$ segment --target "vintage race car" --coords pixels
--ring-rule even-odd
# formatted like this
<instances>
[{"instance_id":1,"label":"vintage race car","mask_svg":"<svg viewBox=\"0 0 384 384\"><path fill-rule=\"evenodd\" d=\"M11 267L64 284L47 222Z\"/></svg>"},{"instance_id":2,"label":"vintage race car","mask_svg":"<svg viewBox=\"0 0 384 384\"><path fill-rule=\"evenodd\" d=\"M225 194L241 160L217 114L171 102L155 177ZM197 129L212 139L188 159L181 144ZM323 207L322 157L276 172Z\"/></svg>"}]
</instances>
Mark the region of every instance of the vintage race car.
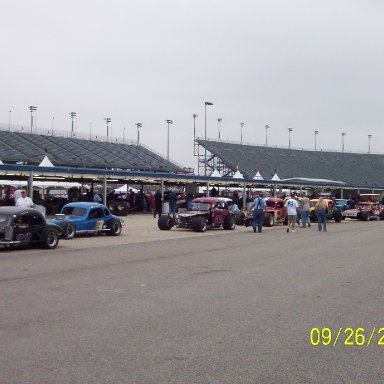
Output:
<instances>
[{"instance_id":1,"label":"vintage race car","mask_svg":"<svg viewBox=\"0 0 384 384\"><path fill-rule=\"evenodd\" d=\"M342 212L348 209L348 200L344 199L336 199L335 202L335 206L338 210Z\"/></svg>"},{"instance_id":2,"label":"vintage race car","mask_svg":"<svg viewBox=\"0 0 384 384\"><path fill-rule=\"evenodd\" d=\"M346 210L342 213L345 218L357 219L358 220L366 221L376 219L374 220L384 219L384 208L377 203L367 202L359 202L354 209L350 209Z\"/></svg>"},{"instance_id":3,"label":"vintage race car","mask_svg":"<svg viewBox=\"0 0 384 384\"><path fill-rule=\"evenodd\" d=\"M324 199L325 203L326 201L327 207L327 220L335 219L333 220L336 222L341 222L342 218L343 218L342 213L334 204L333 200L325 198ZM315 207L319 199L311 199L310 202L310 219L313 223L317 221L317 217L315 209Z\"/></svg>"},{"instance_id":4,"label":"vintage race car","mask_svg":"<svg viewBox=\"0 0 384 384\"><path fill-rule=\"evenodd\" d=\"M70 239L76 236L76 234L98 234L105 233L111 236L117 236L121 234L124 221L119 217L112 215L106 206L97 203L81 202L74 203L69 203L63 207L60 214L57 214L55 219L49 221L61 227L66 238Z\"/></svg>"},{"instance_id":5,"label":"vintage race car","mask_svg":"<svg viewBox=\"0 0 384 384\"><path fill-rule=\"evenodd\" d=\"M287 210L284 206L284 200L276 197L268 197L263 199L266 201L266 206L264 216L264 226L271 227L277 224L286 224L287 220ZM253 218L253 213L246 212L244 222L245 227L251 226Z\"/></svg>"},{"instance_id":6,"label":"vintage race car","mask_svg":"<svg viewBox=\"0 0 384 384\"><path fill-rule=\"evenodd\" d=\"M26 246L35 244L47 249L52 249L56 248L59 242L59 238L63 233L62 229L53 223L47 222L43 214L35 209L27 208L23 208L11 206L0 207L0 247L11 248L22 246Z\"/></svg>"},{"instance_id":7,"label":"vintage race car","mask_svg":"<svg viewBox=\"0 0 384 384\"><path fill-rule=\"evenodd\" d=\"M192 201L192 209L184 213L180 213L174 218L167 215L161 215L158 221L158 226L160 230L170 230L174 225L178 228L187 228L199 232L204 232L209 228L218 228L222 227L227 230L233 230L236 226L236 222L235 215L230 210L226 201L220 198L197 198Z\"/></svg>"}]
</instances>

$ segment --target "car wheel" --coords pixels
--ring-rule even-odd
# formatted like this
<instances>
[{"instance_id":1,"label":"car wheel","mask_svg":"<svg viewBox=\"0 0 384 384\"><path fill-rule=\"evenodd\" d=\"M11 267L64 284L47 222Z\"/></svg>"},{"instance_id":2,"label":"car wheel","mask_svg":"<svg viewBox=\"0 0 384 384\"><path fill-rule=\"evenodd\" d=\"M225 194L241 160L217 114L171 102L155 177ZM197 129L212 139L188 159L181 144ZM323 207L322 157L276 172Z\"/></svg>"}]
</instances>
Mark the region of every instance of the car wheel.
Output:
<instances>
[{"instance_id":1,"label":"car wheel","mask_svg":"<svg viewBox=\"0 0 384 384\"><path fill-rule=\"evenodd\" d=\"M239 212L236 216L236 224L239 225L244 225L246 217L244 212Z\"/></svg>"},{"instance_id":2,"label":"car wheel","mask_svg":"<svg viewBox=\"0 0 384 384\"><path fill-rule=\"evenodd\" d=\"M206 218L202 217L194 217L192 220L192 227L194 231L199 232L205 232L207 229L207 222Z\"/></svg>"},{"instance_id":3,"label":"car wheel","mask_svg":"<svg viewBox=\"0 0 384 384\"><path fill-rule=\"evenodd\" d=\"M333 217L334 215L334 218L335 222L341 222L342 219L342 215L340 211L335 211Z\"/></svg>"},{"instance_id":4,"label":"car wheel","mask_svg":"<svg viewBox=\"0 0 384 384\"><path fill-rule=\"evenodd\" d=\"M274 226L274 215L272 214L267 214L265 217L264 224L266 227L270 227Z\"/></svg>"},{"instance_id":5,"label":"car wheel","mask_svg":"<svg viewBox=\"0 0 384 384\"><path fill-rule=\"evenodd\" d=\"M173 226L173 222L171 218L167 215L161 215L158 220L158 226L160 230L170 230Z\"/></svg>"},{"instance_id":6,"label":"car wheel","mask_svg":"<svg viewBox=\"0 0 384 384\"><path fill-rule=\"evenodd\" d=\"M116 209L116 203L112 201L108 202L108 209L111 211L115 211Z\"/></svg>"},{"instance_id":7,"label":"car wheel","mask_svg":"<svg viewBox=\"0 0 384 384\"><path fill-rule=\"evenodd\" d=\"M108 224L107 227L109 229L107 233L110 236L118 236L120 235L122 231L122 227L121 223L117 220L115 219L111 219Z\"/></svg>"},{"instance_id":8,"label":"car wheel","mask_svg":"<svg viewBox=\"0 0 384 384\"><path fill-rule=\"evenodd\" d=\"M48 228L44 230L42 234L43 239L42 242L42 248L49 249L54 249L57 247L59 240L57 231L54 229Z\"/></svg>"},{"instance_id":9,"label":"car wheel","mask_svg":"<svg viewBox=\"0 0 384 384\"><path fill-rule=\"evenodd\" d=\"M236 221L234 216L230 215L228 215L225 219L223 224L223 228L226 230L234 230L236 226Z\"/></svg>"},{"instance_id":10,"label":"car wheel","mask_svg":"<svg viewBox=\"0 0 384 384\"><path fill-rule=\"evenodd\" d=\"M75 237L76 233L76 229L74 225L75 224L69 223L68 224L66 228L65 235L66 240L67 239L73 239Z\"/></svg>"}]
</instances>

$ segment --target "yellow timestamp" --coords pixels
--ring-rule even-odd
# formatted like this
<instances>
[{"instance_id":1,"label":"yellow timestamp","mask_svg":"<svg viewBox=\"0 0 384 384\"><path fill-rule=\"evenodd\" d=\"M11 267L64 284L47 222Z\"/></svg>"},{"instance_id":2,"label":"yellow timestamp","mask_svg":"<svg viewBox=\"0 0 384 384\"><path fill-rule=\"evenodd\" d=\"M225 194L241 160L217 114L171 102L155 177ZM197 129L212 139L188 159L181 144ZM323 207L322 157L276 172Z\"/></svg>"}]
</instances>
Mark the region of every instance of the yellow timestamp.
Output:
<instances>
[{"instance_id":1,"label":"yellow timestamp","mask_svg":"<svg viewBox=\"0 0 384 384\"><path fill-rule=\"evenodd\" d=\"M380 328L366 329L361 327L357 328L345 327L347 328L340 328L334 331L331 328L326 327L322 328L312 328L309 335L310 343L314 346L324 345L325 346L342 344L346 346L364 346L375 345L384 346L384 327Z\"/></svg>"}]
</instances>

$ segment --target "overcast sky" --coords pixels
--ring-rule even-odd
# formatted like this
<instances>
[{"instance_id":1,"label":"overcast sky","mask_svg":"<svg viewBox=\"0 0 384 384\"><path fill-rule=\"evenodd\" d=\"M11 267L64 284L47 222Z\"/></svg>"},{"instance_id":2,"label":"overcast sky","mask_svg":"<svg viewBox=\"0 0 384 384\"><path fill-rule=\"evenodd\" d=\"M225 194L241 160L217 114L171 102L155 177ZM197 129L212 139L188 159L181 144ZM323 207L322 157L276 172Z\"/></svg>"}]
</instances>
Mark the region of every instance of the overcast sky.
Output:
<instances>
[{"instance_id":1,"label":"overcast sky","mask_svg":"<svg viewBox=\"0 0 384 384\"><path fill-rule=\"evenodd\" d=\"M70 111L77 112L76 132L88 134L92 123L92 133L106 135L105 117L111 117L112 136L122 137L124 126L126 138L137 139L136 121L142 123L141 142L166 156L168 118L173 120L170 137L170 158L184 165L197 167L193 154L193 113L199 114L196 122L197 134L204 137L204 101L213 102L207 113L207 137L218 138L218 118L222 118L221 135L225 140L240 141L240 123L244 121L243 142L265 144L265 124L269 124L268 141L271 145L288 146L288 127L292 127L292 147L314 148L314 131L318 129L317 148L341 149L341 132L345 132L345 150L368 151L368 134L372 134L371 148L372 152L383 152L384 134L384 4L380 0L91 0L1 0L0 45L0 123L7 124L11 110L11 124L30 125L29 105L37 106L36 118L38 128L50 129L54 118L54 129L71 132Z\"/></svg>"}]
</instances>

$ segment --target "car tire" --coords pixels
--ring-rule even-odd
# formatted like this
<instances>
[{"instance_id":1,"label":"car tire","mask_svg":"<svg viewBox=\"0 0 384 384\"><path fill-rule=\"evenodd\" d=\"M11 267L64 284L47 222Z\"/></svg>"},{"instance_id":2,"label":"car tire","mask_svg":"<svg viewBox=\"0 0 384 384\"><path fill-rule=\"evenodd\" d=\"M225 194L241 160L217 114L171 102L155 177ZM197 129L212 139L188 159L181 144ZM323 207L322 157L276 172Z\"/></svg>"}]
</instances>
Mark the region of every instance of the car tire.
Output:
<instances>
[{"instance_id":1,"label":"car tire","mask_svg":"<svg viewBox=\"0 0 384 384\"><path fill-rule=\"evenodd\" d=\"M121 223L117 220L115 219L111 219L108 224L107 227L109 229L107 233L110 236L118 236L120 235L122 231L122 227Z\"/></svg>"},{"instance_id":2,"label":"car tire","mask_svg":"<svg viewBox=\"0 0 384 384\"><path fill-rule=\"evenodd\" d=\"M370 216L369 212L361 212L360 216L360 220L364 221L368 221L370 220Z\"/></svg>"},{"instance_id":3,"label":"car tire","mask_svg":"<svg viewBox=\"0 0 384 384\"><path fill-rule=\"evenodd\" d=\"M119 211L124 212L128 210L127 204L124 202L120 202L116 203L116 210Z\"/></svg>"},{"instance_id":4,"label":"car tire","mask_svg":"<svg viewBox=\"0 0 384 384\"><path fill-rule=\"evenodd\" d=\"M266 227L270 227L274 226L274 217L273 213L270 213L266 215L264 220L264 224Z\"/></svg>"},{"instance_id":5,"label":"car tire","mask_svg":"<svg viewBox=\"0 0 384 384\"><path fill-rule=\"evenodd\" d=\"M116 203L112 201L110 201L109 203L108 201L108 206L107 206L110 212L111 211L115 211L116 209Z\"/></svg>"},{"instance_id":6,"label":"car tire","mask_svg":"<svg viewBox=\"0 0 384 384\"><path fill-rule=\"evenodd\" d=\"M73 239L76 235L76 229L73 223L68 223L65 230L65 239Z\"/></svg>"},{"instance_id":7,"label":"car tire","mask_svg":"<svg viewBox=\"0 0 384 384\"><path fill-rule=\"evenodd\" d=\"M236 226L236 220L234 216L230 215L228 215L225 219L223 225L223 229L228 230L234 230Z\"/></svg>"},{"instance_id":8,"label":"car tire","mask_svg":"<svg viewBox=\"0 0 384 384\"><path fill-rule=\"evenodd\" d=\"M193 218L192 219L192 227L194 231L199 232L205 232L207 229L207 219L203 217L195 217Z\"/></svg>"},{"instance_id":9,"label":"car tire","mask_svg":"<svg viewBox=\"0 0 384 384\"><path fill-rule=\"evenodd\" d=\"M55 249L57 246L59 242L58 234L56 230L52 228L46 228L42 233L42 235L43 239L41 244L42 248L47 249Z\"/></svg>"},{"instance_id":10,"label":"car tire","mask_svg":"<svg viewBox=\"0 0 384 384\"><path fill-rule=\"evenodd\" d=\"M167 215L161 215L158 220L158 228L161 230L170 230L173 226L173 222L171 218Z\"/></svg>"},{"instance_id":11,"label":"car tire","mask_svg":"<svg viewBox=\"0 0 384 384\"><path fill-rule=\"evenodd\" d=\"M334 216L335 223L336 222L341 222L342 218L342 213L339 211L335 211L333 216Z\"/></svg>"}]
</instances>

